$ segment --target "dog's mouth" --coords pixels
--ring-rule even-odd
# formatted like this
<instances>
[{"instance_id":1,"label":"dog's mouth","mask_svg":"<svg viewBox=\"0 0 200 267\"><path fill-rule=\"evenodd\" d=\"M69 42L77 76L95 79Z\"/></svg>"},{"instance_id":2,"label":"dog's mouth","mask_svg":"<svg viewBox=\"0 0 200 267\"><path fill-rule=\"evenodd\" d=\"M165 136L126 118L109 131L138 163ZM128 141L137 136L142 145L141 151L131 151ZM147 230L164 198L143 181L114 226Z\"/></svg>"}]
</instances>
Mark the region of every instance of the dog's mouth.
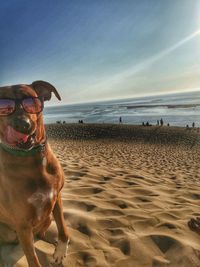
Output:
<instances>
[{"instance_id":1,"label":"dog's mouth","mask_svg":"<svg viewBox=\"0 0 200 267\"><path fill-rule=\"evenodd\" d=\"M27 150L31 149L34 145L35 138L35 134L33 133L28 135L20 132L14 129L12 126L8 125L5 130L4 139L3 141L8 145L14 148L17 148Z\"/></svg>"}]
</instances>

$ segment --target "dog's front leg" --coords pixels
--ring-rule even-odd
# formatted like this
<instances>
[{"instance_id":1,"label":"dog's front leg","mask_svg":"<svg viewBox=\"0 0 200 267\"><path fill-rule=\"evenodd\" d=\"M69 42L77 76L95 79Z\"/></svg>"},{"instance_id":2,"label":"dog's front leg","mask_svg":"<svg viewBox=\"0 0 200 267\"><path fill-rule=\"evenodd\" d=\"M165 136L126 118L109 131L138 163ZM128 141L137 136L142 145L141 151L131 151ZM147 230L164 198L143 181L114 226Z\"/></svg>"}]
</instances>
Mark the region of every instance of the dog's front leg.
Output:
<instances>
[{"instance_id":1,"label":"dog's front leg","mask_svg":"<svg viewBox=\"0 0 200 267\"><path fill-rule=\"evenodd\" d=\"M30 227L19 227L21 228L17 229L17 234L22 247L24 251L25 255L26 256L29 267L41 267L40 263L39 262L38 258L35 251L34 244L34 240L32 230Z\"/></svg>"},{"instance_id":2,"label":"dog's front leg","mask_svg":"<svg viewBox=\"0 0 200 267\"><path fill-rule=\"evenodd\" d=\"M61 194L59 193L56 203L54 207L53 212L54 218L57 226L58 232L58 243L57 245L53 256L56 263L60 264L66 255L69 241L69 237L66 225L65 224L62 206Z\"/></svg>"}]
</instances>

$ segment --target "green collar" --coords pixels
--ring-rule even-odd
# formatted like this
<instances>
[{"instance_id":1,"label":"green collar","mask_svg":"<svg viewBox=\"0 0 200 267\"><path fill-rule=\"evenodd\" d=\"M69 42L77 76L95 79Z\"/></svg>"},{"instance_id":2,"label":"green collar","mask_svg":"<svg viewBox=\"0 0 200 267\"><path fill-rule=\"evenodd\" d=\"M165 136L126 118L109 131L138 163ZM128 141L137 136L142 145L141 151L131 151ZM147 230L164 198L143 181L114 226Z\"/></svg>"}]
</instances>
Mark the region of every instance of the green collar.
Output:
<instances>
[{"instance_id":1,"label":"green collar","mask_svg":"<svg viewBox=\"0 0 200 267\"><path fill-rule=\"evenodd\" d=\"M29 150L17 149L7 145L3 143L0 143L0 148L9 153L13 155L20 156L32 156L39 152L44 152L45 147L46 143L46 140L45 142Z\"/></svg>"}]
</instances>

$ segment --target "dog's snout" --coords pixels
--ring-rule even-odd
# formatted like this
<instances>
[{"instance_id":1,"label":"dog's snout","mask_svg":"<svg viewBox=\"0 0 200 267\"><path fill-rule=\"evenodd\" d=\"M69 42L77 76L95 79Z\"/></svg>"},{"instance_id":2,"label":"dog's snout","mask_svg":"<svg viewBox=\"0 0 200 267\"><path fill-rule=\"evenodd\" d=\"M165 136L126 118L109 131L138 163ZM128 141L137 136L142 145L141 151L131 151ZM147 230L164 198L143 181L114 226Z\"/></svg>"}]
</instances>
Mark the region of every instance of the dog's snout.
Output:
<instances>
[{"instance_id":1,"label":"dog's snout","mask_svg":"<svg viewBox=\"0 0 200 267\"><path fill-rule=\"evenodd\" d=\"M14 129L20 132L25 133L29 133L32 127L32 125L31 120L27 117L17 117L12 121L11 125Z\"/></svg>"}]
</instances>

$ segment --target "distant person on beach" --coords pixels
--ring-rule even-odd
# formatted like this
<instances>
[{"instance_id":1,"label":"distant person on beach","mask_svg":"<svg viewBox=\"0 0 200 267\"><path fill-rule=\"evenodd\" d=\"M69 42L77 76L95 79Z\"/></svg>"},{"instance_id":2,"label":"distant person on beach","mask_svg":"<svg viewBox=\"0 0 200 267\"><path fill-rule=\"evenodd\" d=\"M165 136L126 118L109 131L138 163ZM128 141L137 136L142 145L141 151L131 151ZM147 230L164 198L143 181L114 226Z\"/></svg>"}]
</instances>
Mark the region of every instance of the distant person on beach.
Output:
<instances>
[{"instance_id":1,"label":"distant person on beach","mask_svg":"<svg viewBox=\"0 0 200 267\"><path fill-rule=\"evenodd\" d=\"M162 117L160 120L160 124L162 127L164 123Z\"/></svg>"},{"instance_id":2,"label":"distant person on beach","mask_svg":"<svg viewBox=\"0 0 200 267\"><path fill-rule=\"evenodd\" d=\"M192 123L192 128L196 127L195 126L195 122Z\"/></svg>"},{"instance_id":3,"label":"distant person on beach","mask_svg":"<svg viewBox=\"0 0 200 267\"><path fill-rule=\"evenodd\" d=\"M170 124L168 122L167 126L170 127Z\"/></svg>"},{"instance_id":4,"label":"distant person on beach","mask_svg":"<svg viewBox=\"0 0 200 267\"><path fill-rule=\"evenodd\" d=\"M119 123L122 124L122 117L119 117Z\"/></svg>"},{"instance_id":5,"label":"distant person on beach","mask_svg":"<svg viewBox=\"0 0 200 267\"><path fill-rule=\"evenodd\" d=\"M157 120L157 126L159 126L159 120Z\"/></svg>"}]
</instances>

